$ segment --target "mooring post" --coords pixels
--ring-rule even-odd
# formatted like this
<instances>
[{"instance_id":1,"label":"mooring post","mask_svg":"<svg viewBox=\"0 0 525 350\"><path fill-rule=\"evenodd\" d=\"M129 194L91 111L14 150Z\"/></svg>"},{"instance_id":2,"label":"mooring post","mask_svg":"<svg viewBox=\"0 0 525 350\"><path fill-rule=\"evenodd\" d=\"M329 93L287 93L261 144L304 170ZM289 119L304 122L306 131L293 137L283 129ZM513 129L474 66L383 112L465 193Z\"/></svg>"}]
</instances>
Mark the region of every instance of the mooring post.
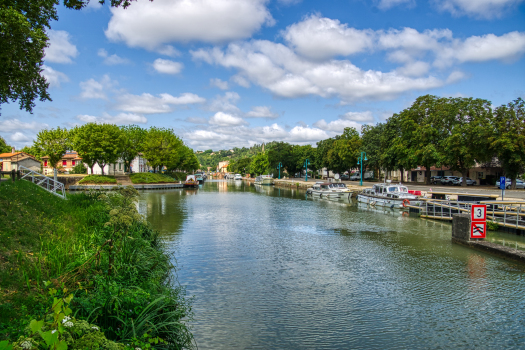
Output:
<instances>
[{"instance_id":1,"label":"mooring post","mask_svg":"<svg viewBox=\"0 0 525 350\"><path fill-rule=\"evenodd\" d=\"M15 170L13 169L12 168L11 175L12 182L15 182L16 178L15 177Z\"/></svg>"}]
</instances>

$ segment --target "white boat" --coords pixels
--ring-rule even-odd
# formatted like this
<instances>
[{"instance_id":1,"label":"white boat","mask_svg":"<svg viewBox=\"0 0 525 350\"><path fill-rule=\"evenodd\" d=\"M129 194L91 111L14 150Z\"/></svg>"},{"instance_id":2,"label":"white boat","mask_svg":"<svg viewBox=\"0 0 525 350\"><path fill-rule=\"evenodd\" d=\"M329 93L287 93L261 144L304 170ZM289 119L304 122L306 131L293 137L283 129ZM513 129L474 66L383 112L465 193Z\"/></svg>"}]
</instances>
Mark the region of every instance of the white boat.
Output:
<instances>
[{"instance_id":1,"label":"white boat","mask_svg":"<svg viewBox=\"0 0 525 350\"><path fill-rule=\"evenodd\" d=\"M256 185L274 185L273 176L271 175L259 175L261 176L257 176L254 183Z\"/></svg>"},{"instance_id":2,"label":"white boat","mask_svg":"<svg viewBox=\"0 0 525 350\"><path fill-rule=\"evenodd\" d=\"M408 205L419 206L422 202L415 195L408 193L408 189L406 186L399 184L384 183L380 184L376 184L370 189L366 189L357 195L358 202L367 204L373 206L377 206L388 207L394 209L404 209Z\"/></svg>"},{"instance_id":3,"label":"white boat","mask_svg":"<svg viewBox=\"0 0 525 350\"><path fill-rule=\"evenodd\" d=\"M344 183L331 183L330 189L331 188L335 189L341 193L341 198L351 198L352 195L352 191L349 189L347 187Z\"/></svg>"},{"instance_id":4,"label":"white boat","mask_svg":"<svg viewBox=\"0 0 525 350\"><path fill-rule=\"evenodd\" d=\"M330 185L334 185L331 183L324 182L320 183L315 183L312 187L307 189L307 194L314 196L318 196L324 198L342 198L343 194L339 189L332 186Z\"/></svg>"},{"instance_id":5,"label":"white boat","mask_svg":"<svg viewBox=\"0 0 525 350\"><path fill-rule=\"evenodd\" d=\"M242 175L240 174L235 174L234 179L235 180L242 180Z\"/></svg>"}]
</instances>

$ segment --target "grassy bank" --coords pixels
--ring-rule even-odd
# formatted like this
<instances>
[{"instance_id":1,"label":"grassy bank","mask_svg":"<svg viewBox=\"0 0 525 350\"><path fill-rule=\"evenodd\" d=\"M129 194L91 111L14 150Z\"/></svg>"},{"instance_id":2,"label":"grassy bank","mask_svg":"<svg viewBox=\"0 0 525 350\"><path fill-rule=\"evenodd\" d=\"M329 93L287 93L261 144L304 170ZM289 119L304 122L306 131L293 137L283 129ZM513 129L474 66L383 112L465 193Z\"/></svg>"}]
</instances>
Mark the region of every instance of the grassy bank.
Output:
<instances>
[{"instance_id":1,"label":"grassy bank","mask_svg":"<svg viewBox=\"0 0 525 350\"><path fill-rule=\"evenodd\" d=\"M130 175L130 178L133 184L143 184L164 183L173 183L177 181L173 178L169 176L157 173L151 173L147 172L145 173L134 173Z\"/></svg>"},{"instance_id":2,"label":"grassy bank","mask_svg":"<svg viewBox=\"0 0 525 350\"><path fill-rule=\"evenodd\" d=\"M88 175L78 182L78 183L83 185L90 184L95 184L99 185L106 184L117 184L117 182L114 176L96 175Z\"/></svg>"},{"instance_id":3,"label":"grassy bank","mask_svg":"<svg viewBox=\"0 0 525 350\"><path fill-rule=\"evenodd\" d=\"M186 322L191 316L191 306L182 289L173 278L174 274L173 258L166 254L158 235L137 213L135 203L138 193L129 187L113 193L92 192L69 195L65 201L26 181L0 182L0 288L0 339L16 341L32 319L43 319L55 298L61 299L72 293L70 307L76 320L84 320L96 327L109 339L122 344L139 344L145 339L162 339L152 346L158 349L192 348L192 338Z\"/></svg>"}]
</instances>

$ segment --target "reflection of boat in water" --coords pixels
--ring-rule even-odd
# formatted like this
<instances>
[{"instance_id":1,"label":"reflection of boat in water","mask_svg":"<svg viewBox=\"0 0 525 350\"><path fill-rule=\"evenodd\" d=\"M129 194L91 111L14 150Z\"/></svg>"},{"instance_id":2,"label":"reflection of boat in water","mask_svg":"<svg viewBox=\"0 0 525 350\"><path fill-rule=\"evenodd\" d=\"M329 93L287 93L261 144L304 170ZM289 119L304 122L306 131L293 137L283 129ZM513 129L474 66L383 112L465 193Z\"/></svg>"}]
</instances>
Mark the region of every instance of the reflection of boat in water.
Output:
<instances>
[{"instance_id":1,"label":"reflection of boat in water","mask_svg":"<svg viewBox=\"0 0 525 350\"><path fill-rule=\"evenodd\" d=\"M254 186L256 192L268 194L266 195L272 194L275 188L270 186Z\"/></svg>"},{"instance_id":2,"label":"reflection of boat in water","mask_svg":"<svg viewBox=\"0 0 525 350\"><path fill-rule=\"evenodd\" d=\"M417 196L408 193L408 188L400 184L383 183L381 184L376 184L371 188L365 189L360 193L357 196L358 201L372 206L379 206L388 207L394 209L404 209L406 205L410 205L419 206L421 203Z\"/></svg>"},{"instance_id":3,"label":"reflection of boat in water","mask_svg":"<svg viewBox=\"0 0 525 350\"><path fill-rule=\"evenodd\" d=\"M324 198L336 198L338 199L343 197L343 193L337 188L330 186L334 184L324 182L322 183L317 183L313 185L313 187L307 189L307 194L314 196L318 196ZM345 195L348 197L347 193Z\"/></svg>"},{"instance_id":4,"label":"reflection of boat in water","mask_svg":"<svg viewBox=\"0 0 525 350\"><path fill-rule=\"evenodd\" d=\"M408 211L400 210L394 210L388 207L382 206L377 207L369 205L365 203L357 202L357 207L361 210L389 215L397 217L406 217L410 216Z\"/></svg>"},{"instance_id":5,"label":"reflection of boat in water","mask_svg":"<svg viewBox=\"0 0 525 350\"><path fill-rule=\"evenodd\" d=\"M254 183L257 185L263 185L265 186L274 185L273 176L271 175L259 175L261 176L257 176Z\"/></svg>"},{"instance_id":6,"label":"reflection of boat in water","mask_svg":"<svg viewBox=\"0 0 525 350\"><path fill-rule=\"evenodd\" d=\"M183 183L183 187L186 188L198 188L199 186L199 182L197 179L196 175L187 175L186 181Z\"/></svg>"}]
</instances>

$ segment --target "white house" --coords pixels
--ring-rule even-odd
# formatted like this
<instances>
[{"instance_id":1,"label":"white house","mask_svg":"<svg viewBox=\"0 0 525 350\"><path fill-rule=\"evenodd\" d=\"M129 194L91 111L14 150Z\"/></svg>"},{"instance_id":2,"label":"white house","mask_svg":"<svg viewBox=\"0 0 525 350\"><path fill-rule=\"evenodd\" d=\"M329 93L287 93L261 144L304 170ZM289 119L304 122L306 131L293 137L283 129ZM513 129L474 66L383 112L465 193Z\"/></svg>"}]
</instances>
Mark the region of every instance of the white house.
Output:
<instances>
[{"instance_id":1,"label":"white house","mask_svg":"<svg viewBox=\"0 0 525 350\"><path fill-rule=\"evenodd\" d=\"M119 159L116 163L112 164L108 164L104 166L104 175L125 175L125 164L123 160ZM147 161L140 153L131 163L131 172L135 173L142 172L146 172L152 169L147 163ZM102 171L101 167L96 163L93 168L93 174L87 164L84 165L88 168L88 174L92 174L101 175Z\"/></svg>"}]
</instances>

